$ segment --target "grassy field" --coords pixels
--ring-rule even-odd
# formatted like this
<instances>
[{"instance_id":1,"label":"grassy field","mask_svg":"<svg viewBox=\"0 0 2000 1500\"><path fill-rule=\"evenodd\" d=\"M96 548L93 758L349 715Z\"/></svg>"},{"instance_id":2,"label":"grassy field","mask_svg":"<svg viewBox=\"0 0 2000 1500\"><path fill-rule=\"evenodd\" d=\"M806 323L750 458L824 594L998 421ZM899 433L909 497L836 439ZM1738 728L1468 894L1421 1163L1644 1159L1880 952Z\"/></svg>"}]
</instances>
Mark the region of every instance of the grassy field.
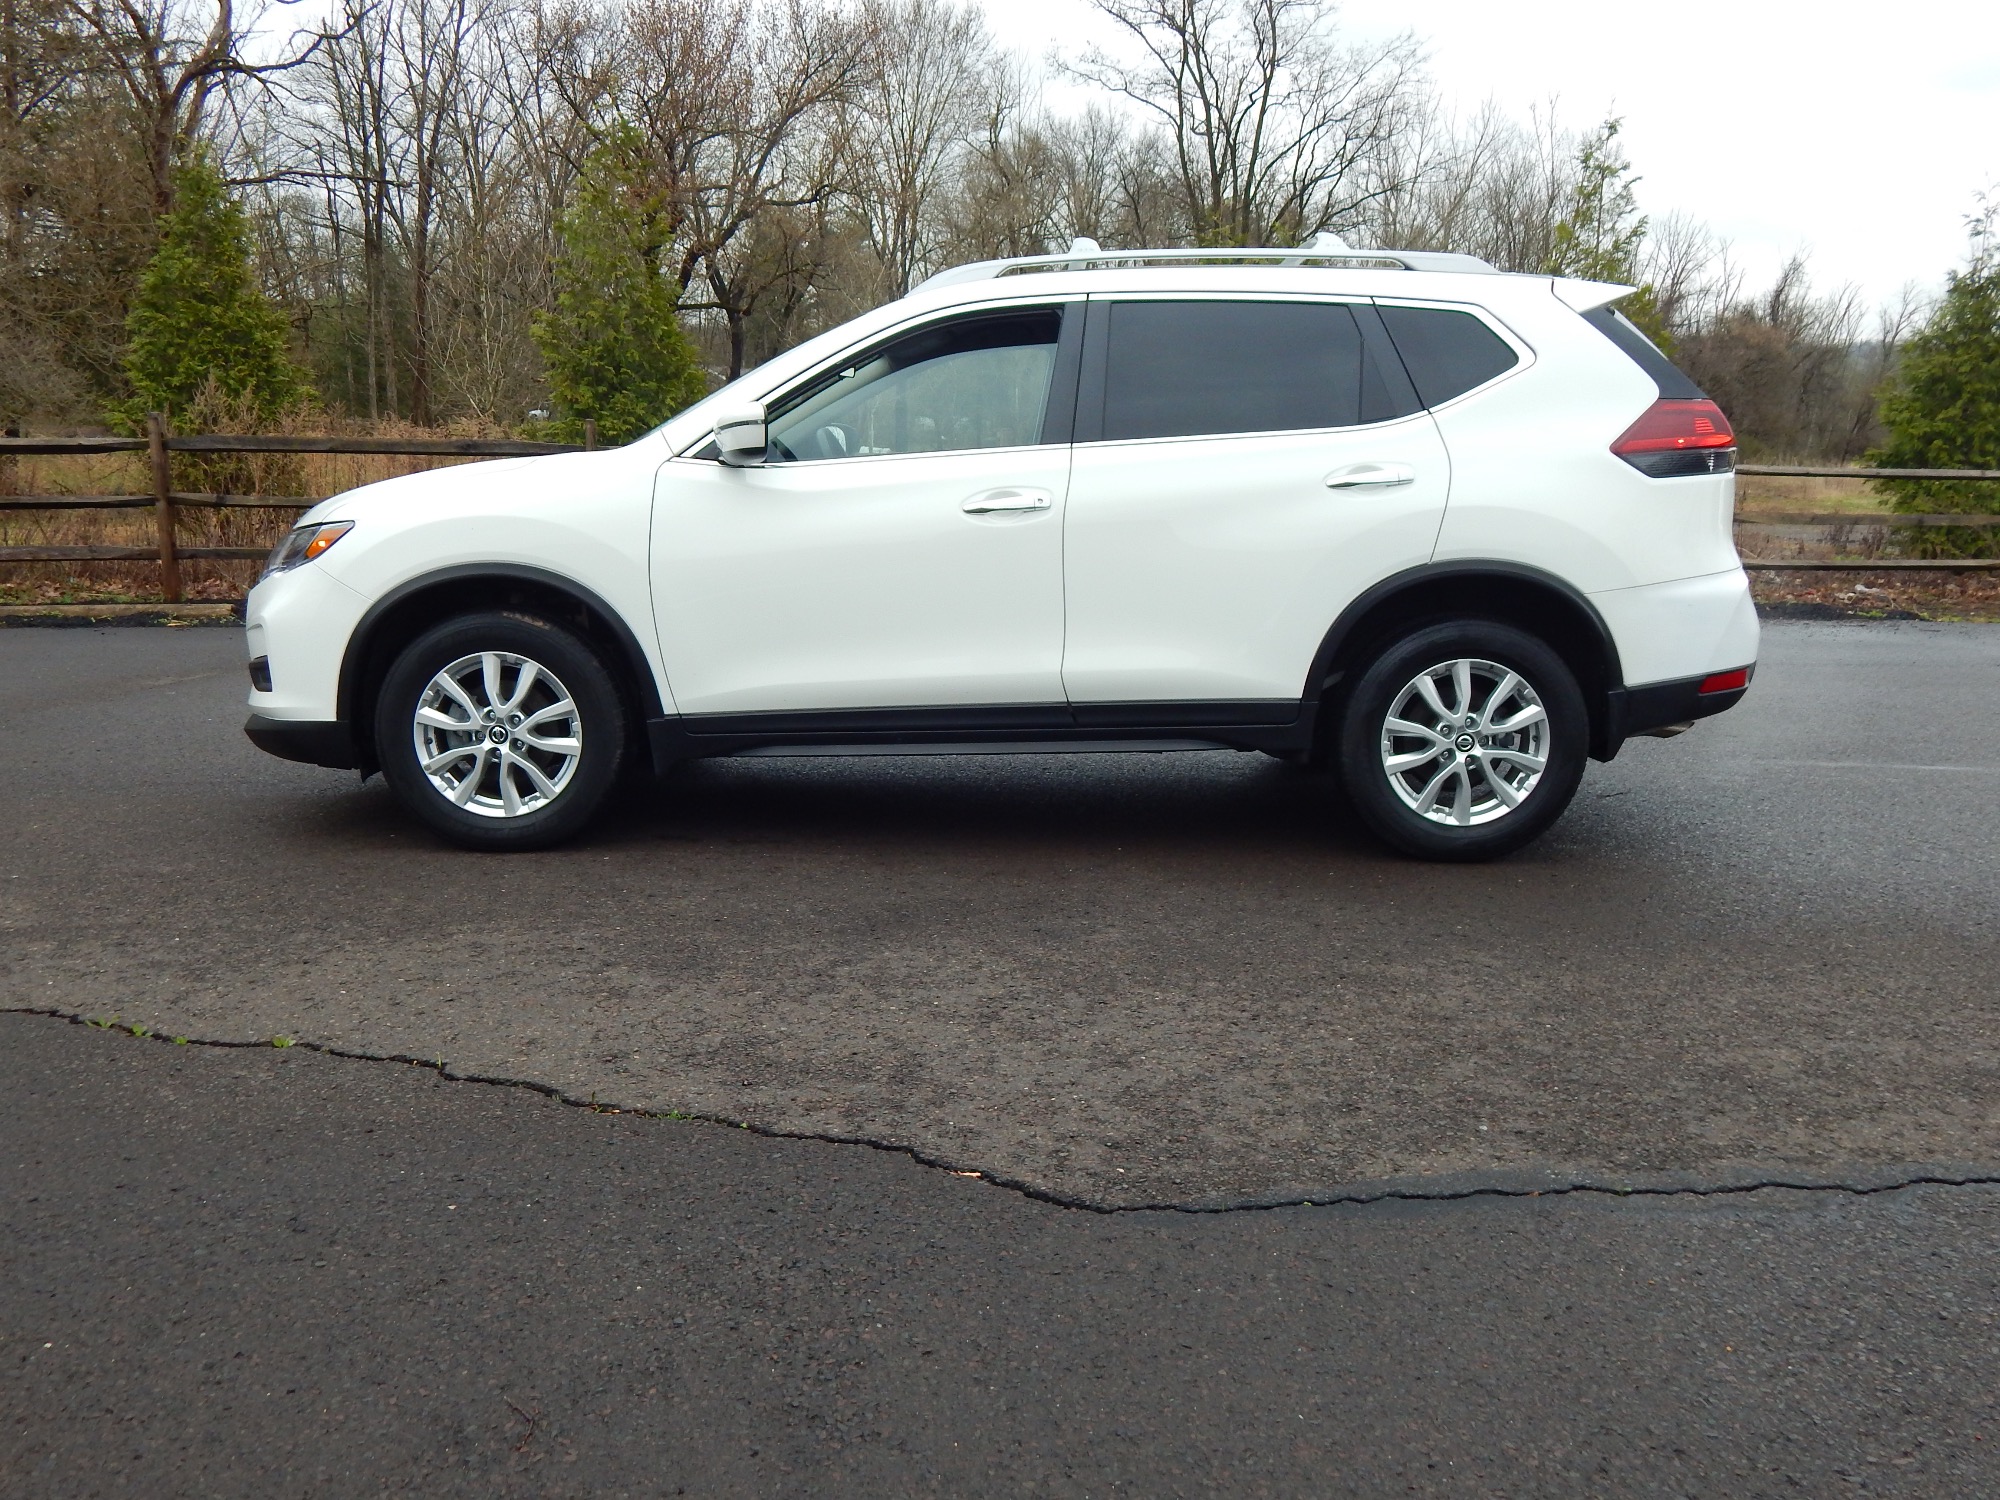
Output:
<instances>
[{"instance_id":1,"label":"grassy field","mask_svg":"<svg viewBox=\"0 0 2000 1500\"><path fill-rule=\"evenodd\" d=\"M1779 513L1852 513L1862 517L1887 513L1890 500L1864 480L1739 475L1737 479L1737 509L1740 517Z\"/></svg>"}]
</instances>

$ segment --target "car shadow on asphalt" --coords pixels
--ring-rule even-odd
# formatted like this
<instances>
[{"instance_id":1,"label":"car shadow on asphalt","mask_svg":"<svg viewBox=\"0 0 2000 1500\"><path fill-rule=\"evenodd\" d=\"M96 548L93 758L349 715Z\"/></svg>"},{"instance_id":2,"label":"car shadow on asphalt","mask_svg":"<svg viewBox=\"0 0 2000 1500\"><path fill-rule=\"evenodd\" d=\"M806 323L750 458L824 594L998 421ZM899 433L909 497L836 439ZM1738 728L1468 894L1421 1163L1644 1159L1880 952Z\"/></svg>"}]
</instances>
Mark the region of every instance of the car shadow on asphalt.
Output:
<instances>
[{"instance_id":1,"label":"car shadow on asphalt","mask_svg":"<svg viewBox=\"0 0 2000 1500\"><path fill-rule=\"evenodd\" d=\"M680 766L659 781L633 787L592 838L605 848L661 838L892 844L904 847L980 845L1081 853L1164 845L1213 853L1342 855L1372 860L1393 858L1353 822L1335 780L1254 754L1220 752L1155 755L974 756L712 761Z\"/></svg>"},{"instance_id":2,"label":"car shadow on asphalt","mask_svg":"<svg viewBox=\"0 0 2000 1500\"><path fill-rule=\"evenodd\" d=\"M612 852L687 841L809 844L1037 848L1074 855L1167 845L1212 854L1334 856L1403 864L1354 822L1335 779L1252 753L1216 752L1149 755L846 757L702 761L677 766L665 776L635 775L622 786L594 825L565 847ZM273 799L267 816L289 834L354 847L449 848L403 813L379 777L357 788L351 780Z\"/></svg>"}]
</instances>

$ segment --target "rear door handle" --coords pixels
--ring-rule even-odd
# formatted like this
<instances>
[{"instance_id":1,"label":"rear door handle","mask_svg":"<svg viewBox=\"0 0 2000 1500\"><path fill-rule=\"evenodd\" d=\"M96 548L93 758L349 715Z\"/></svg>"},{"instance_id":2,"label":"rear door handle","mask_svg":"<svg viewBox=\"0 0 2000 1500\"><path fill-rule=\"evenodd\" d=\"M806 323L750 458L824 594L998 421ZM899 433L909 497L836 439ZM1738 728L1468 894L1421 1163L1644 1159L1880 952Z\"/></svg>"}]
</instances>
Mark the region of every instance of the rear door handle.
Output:
<instances>
[{"instance_id":1,"label":"rear door handle","mask_svg":"<svg viewBox=\"0 0 2000 1500\"><path fill-rule=\"evenodd\" d=\"M1326 476L1325 486L1335 489L1400 486L1413 483L1416 477L1413 466L1400 463L1360 463L1336 470Z\"/></svg>"},{"instance_id":2,"label":"rear door handle","mask_svg":"<svg viewBox=\"0 0 2000 1500\"><path fill-rule=\"evenodd\" d=\"M1001 512L1044 511L1052 508L1053 494L1044 490L1019 488L1005 488L986 492L967 499L962 503L961 510L973 515Z\"/></svg>"}]
</instances>

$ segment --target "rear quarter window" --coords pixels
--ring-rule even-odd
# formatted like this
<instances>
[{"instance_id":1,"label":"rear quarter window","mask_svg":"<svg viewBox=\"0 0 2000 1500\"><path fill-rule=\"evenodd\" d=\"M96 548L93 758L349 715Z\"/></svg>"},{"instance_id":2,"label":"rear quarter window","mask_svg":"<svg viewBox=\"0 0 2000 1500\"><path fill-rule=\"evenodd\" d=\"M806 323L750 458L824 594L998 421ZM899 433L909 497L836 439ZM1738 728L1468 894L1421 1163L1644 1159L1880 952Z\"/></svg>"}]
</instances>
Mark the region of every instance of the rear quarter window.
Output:
<instances>
[{"instance_id":1,"label":"rear quarter window","mask_svg":"<svg viewBox=\"0 0 2000 1500\"><path fill-rule=\"evenodd\" d=\"M1500 375L1520 363L1518 354L1482 321L1468 313L1449 309L1382 306L1378 310L1423 404L1435 407Z\"/></svg>"},{"instance_id":2,"label":"rear quarter window","mask_svg":"<svg viewBox=\"0 0 2000 1500\"><path fill-rule=\"evenodd\" d=\"M1705 393L1659 349L1641 329L1616 308L1607 306L1583 314L1585 320L1603 334L1654 380L1662 398L1678 400L1706 399Z\"/></svg>"}]
</instances>

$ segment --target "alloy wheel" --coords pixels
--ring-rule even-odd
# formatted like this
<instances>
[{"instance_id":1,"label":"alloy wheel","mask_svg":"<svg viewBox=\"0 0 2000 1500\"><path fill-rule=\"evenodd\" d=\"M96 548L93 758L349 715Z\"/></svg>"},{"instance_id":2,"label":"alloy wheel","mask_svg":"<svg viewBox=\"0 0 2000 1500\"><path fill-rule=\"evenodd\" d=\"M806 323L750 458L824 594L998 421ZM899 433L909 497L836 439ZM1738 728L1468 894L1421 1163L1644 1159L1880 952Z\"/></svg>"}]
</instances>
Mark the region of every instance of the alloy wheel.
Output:
<instances>
[{"instance_id":1,"label":"alloy wheel","mask_svg":"<svg viewBox=\"0 0 2000 1500\"><path fill-rule=\"evenodd\" d=\"M501 651L487 651L460 657L437 672L419 697L411 728L419 767L434 789L457 807L488 818L516 818L538 811L554 801L574 777L583 754L583 725L572 695L551 670L524 655Z\"/></svg>"},{"instance_id":2,"label":"alloy wheel","mask_svg":"<svg viewBox=\"0 0 2000 1500\"><path fill-rule=\"evenodd\" d=\"M1380 737L1381 766L1394 793L1408 808L1433 823L1464 827L1492 823L1513 813L1535 791L1549 760L1550 724L1545 705L1531 684L1516 671L1486 659L1460 658L1437 663L1414 676L1392 700Z\"/></svg>"}]
</instances>

